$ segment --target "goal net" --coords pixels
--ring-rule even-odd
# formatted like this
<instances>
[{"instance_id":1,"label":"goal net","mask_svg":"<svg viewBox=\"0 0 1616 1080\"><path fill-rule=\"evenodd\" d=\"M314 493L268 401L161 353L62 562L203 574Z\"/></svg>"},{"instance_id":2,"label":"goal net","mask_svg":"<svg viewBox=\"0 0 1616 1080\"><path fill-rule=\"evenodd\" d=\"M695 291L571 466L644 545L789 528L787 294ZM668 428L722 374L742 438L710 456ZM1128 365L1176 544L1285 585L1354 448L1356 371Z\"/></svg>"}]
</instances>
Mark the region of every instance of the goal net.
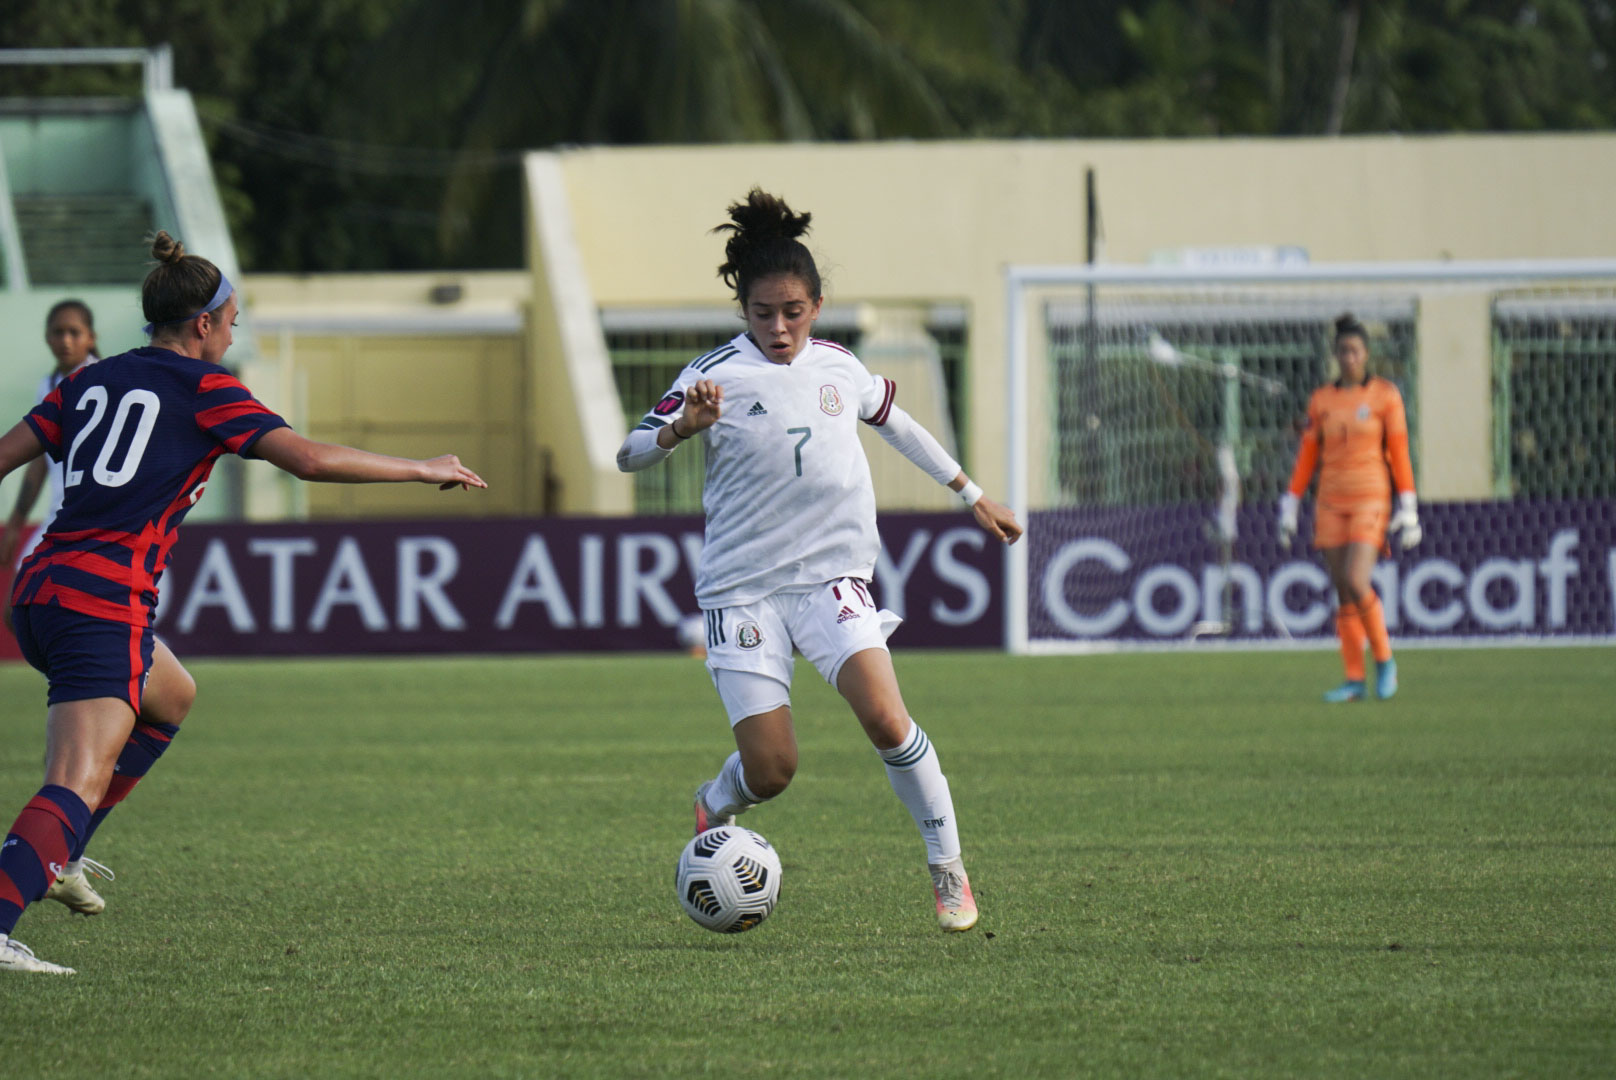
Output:
<instances>
[{"instance_id":1,"label":"goal net","mask_svg":"<svg viewBox=\"0 0 1616 1080\"><path fill-rule=\"evenodd\" d=\"M1289 479L1311 391L1335 377L1331 349L1334 318L1350 311L1370 330L1371 371L1396 383L1405 401L1426 540L1414 551L1385 556L1374 575L1391 627L1401 640L1616 640L1616 259L1541 262L1302 266L1214 273L1166 268L1014 268L1009 272L1010 488L1016 509L1030 524L1027 544L1012 549L1007 594L1007 642L1014 652L1236 644L1254 647L1333 643L1334 596L1311 541L1311 499L1304 499L1301 539L1282 549L1275 530L1276 504Z\"/></svg>"}]
</instances>

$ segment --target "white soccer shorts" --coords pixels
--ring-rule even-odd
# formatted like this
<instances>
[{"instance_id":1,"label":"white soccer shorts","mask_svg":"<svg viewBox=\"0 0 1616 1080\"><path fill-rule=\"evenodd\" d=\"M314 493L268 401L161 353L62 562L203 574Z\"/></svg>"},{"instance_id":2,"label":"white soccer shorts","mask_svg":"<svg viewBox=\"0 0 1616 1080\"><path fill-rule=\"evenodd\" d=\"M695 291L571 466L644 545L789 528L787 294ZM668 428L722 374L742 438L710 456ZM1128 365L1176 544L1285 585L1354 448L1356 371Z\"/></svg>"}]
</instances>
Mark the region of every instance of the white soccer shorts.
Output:
<instances>
[{"instance_id":1,"label":"white soccer shorts","mask_svg":"<svg viewBox=\"0 0 1616 1080\"><path fill-rule=\"evenodd\" d=\"M746 606L703 611L707 627L707 666L733 725L742 719L787 705L794 666L793 649L801 653L834 688L844 662L857 652L872 648L887 649L886 640L902 621L895 613L876 607L867 582L854 578L844 578L805 590L782 590Z\"/></svg>"}]
</instances>

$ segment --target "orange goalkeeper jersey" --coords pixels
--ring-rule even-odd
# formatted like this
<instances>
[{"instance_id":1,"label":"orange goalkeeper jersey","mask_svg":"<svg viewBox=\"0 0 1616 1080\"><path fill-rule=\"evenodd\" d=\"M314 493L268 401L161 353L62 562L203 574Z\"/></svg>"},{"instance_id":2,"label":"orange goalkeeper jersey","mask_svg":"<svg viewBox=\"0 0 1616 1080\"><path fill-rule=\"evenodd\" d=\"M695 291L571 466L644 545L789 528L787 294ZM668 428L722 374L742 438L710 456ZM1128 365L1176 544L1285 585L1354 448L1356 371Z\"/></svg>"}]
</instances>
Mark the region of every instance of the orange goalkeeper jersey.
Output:
<instances>
[{"instance_id":1,"label":"orange goalkeeper jersey","mask_svg":"<svg viewBox=\"0 0 1616 1080\"><path fill-rule=\"evenodd\" d=\"M1299 498L1306 490L1316 466L1322 465L1318 497L1320 504L1338 505L1389 501L1393 481L1399 494L1414 492L1414 481L1408 446L1407 422L1402 397L1395 385L1383 378L1371 376L1362 386L1344 387L1337 382L1317 389L1309 400L1307 428L1304 432L1288 491Z\"/></svg>"}]
</instances>

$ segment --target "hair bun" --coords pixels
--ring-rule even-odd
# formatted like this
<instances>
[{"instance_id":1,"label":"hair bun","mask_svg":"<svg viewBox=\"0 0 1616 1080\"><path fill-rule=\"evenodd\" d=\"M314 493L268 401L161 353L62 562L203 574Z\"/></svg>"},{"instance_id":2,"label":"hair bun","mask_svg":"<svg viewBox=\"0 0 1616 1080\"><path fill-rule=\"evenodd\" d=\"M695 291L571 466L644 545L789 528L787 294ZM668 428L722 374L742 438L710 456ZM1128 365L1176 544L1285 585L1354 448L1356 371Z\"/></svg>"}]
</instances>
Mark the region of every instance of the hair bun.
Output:
<instances>
[{"instance_id":1,"label":"hair bun","mask_svg":"<svg viewBox=\"0 0 1616 1080\"><path fill-rule=\"evenodd\" d=\"M1365 326L1356 316L1349 312L1341 314L1334 320L1334 332L1336 337L1351 335L1356 335L1367 339L1367 334Z\"/></svg>"},{"instance_id":2,"label":"hair bun","mask_svg":"<svg viewBox=\"0 0 1616 1080\"><path fill-rule=\"evenodd\" d=\"M736 298L745 306L752 282L774 274L785 273L800 278L812 299L821 297L822 283L812 256L799 239L808 231L812 216L808 213L795 214L783 199L753 186L744 201L732 204L727 211L730 221L713 228L714 233L730 233L725 242L725 262L718 267L718 276L736 292Z\"/></svg>"},{"instance_id":3,"label":"hair bun","mask_svg":"<svg viewBox=\"0 0 1616 1080\"><path fill-rule=\"evenodd\" d=\"M752 245L779 239L794 240L807 233L812 217L811 213L795 214L783 199L755 187L749 191L745 202L738 202L728 207L728 214L733 224L718 226L723 230L732 230Z\"/></svg>"},{"instance_id":4,"label":"hair bun","mask_svg":"<svg viewBox=\"0 0 1616 1080\"><path fill-rule=\"evenodd\" d=\"M165 231L159 230L153 239L151 250L151 256L160 263L167 264L174 264L180 262L186 254L183 244L173 238Z\"/></svg>"}]
</instances>

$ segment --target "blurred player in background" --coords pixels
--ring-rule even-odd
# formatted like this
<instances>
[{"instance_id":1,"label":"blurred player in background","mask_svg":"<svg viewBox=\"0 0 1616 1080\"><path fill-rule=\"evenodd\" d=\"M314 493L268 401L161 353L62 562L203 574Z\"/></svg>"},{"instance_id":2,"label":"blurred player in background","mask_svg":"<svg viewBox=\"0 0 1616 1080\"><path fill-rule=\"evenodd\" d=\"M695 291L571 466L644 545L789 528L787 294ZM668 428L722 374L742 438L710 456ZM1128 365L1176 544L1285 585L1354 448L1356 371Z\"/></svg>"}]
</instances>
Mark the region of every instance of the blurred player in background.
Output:
<instances>
[{"instance_id":1,"label":"blurred player in background","mask_svg":"<svg viewBox=\"0 0 1616 1080\"><path fill-rule=\"evenodd\" d=\"M0 537L0 566L12 566L28 556L49 528L62 503L62 467L42 456L29 464L25 470L15 505ZM80 299L63 299L49 309L45 325L45 340L55 359L54 369L42 378L36 394L36 403L41 402L66 378L82 366L100 359L91 309ZM50 496L44 520L25 546L20 543L27 519L42 489L49 482ZM0 600L0 616L9 631L11 625L10 595L8 591Z\"/></svg>"},{"instance_id":2,"label":"blurred player in background","mask_svg":"<svg viewBox=\"0 0 1616 1080\"><path fill-rule=\"evenodd\" d=\"M105 902L86 883L81 856L94 831L168 747L195 699L195 682L150 627L160 579L181 520L201 496L215 460L227 452L264 459L302 479L341 482L419 481L450 487L487 486L452 455L417 462L311 441L296 434L221 366L238 308L234 289L218 268L159 232L151 249L158 264L144 280L142 300L152 345L81 367L0 439L0 477L46 453L63 464L64 500L55 521L18 573L12 596L14 629L24 657L48 677L45 783L19 814L0 848L0 970L72 974L72 970L40 959L9 936L27 905L47 895L86 915L102 911Z\"/></svg>"},{"instance_id":3,"label":"blurred player in background","mask_svg":"<svg viewBox=\"0 0 1616 1080\"><path fill-rule=\"evenodd\" d=\"M705 617L701 614L682 616L676 627L676 639L678 644L692 658L705 659L707 654L706 643L706 628Z\"/></svg>"},{"instance_id":4,"label":"blurred player in background","mask_svg":"<svg viewBox=\"0 0 1616 1080\"><path fill-rule=\"evenodd\" d=\"M1389 531L1398 533L1402 549L1413 548L1421 539L1403 398L1394 383L1369 373L1368 333L1362 323L1349 314L1336 319L1333 347L1340 378L1313 393L1291 482L1280 503L1279 532L1286 547L1296 535L1299 503L1317 466L1320 473L1313 546L1321 552L1339 599L1337 623L1346 681L1324 694L1327 703L1361 701L1366 695L1364 648L1366 639L1377 664L1376 695L1387 700L1397 691L1398 676L1380 600L1370 578ZM1396 512L1392 512L1392 486L1397 492Z\"/></svg>"},{"instance_id":5,"label":"blurred player in background","mask_svg":"<svg viewBox=\"0 0 1616 1080\"><path fill-rule=\"evenodd\" d=\"M687 366L664 397L628 437L618 455L619 468L633 472L661 462L682 442L701 435L708 456L703 498L707 521L695 592L706 621L707 665L732 726L737 749L695 795L696 832L733 822L734 816L783 792L794 776L799 756L789 709L794 646L847 701L884 761L890 782L923 834L941 928L966 931L977 921L977 907L966 875L949 787L929 739L907 713L885 641L900 620L874 604L869 585L879 548L872 482L855 423L865 421L914 463L960 495L985 530L1009 544L1022 532L1011 511L986 497L933 437L894 404L895 384L868 372L848 349L809 336L822 307L821 280L813 258L801 241L811 215L795 213L780 199L756 189L731 208L722 277L740 304L748 330Z\"/></svg>"}]
</instances>

